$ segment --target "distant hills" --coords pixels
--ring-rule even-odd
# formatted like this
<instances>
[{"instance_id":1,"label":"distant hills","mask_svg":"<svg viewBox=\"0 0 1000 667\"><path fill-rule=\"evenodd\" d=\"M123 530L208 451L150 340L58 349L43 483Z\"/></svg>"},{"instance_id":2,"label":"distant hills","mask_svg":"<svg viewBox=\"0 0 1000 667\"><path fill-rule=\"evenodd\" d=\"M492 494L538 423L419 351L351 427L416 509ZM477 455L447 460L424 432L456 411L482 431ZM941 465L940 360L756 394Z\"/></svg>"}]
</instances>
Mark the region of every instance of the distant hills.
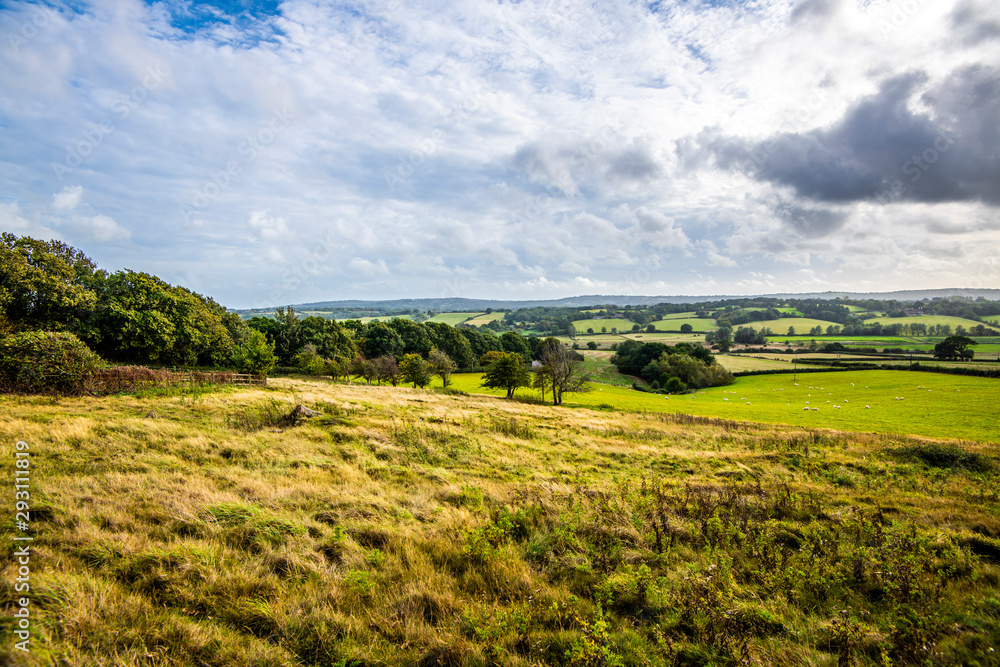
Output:
<instances>
[{"instance_id":1,"label":"distant hills","mask_svg":"<svg viewBox=\"0 0 1000 667\"><path fill-rule=\"evenodd\" d=\"M765 298L788 299L838 299L913 301L938 298L961 297L974 299L980 297L990 300L1000 300L1000 289L971 289L948 288L944 289L906 290L887 292L845 292L777 293L754 295L679 295L667 296L609 295L585 295L545 300L507 300L459 298L455 297L382 300L334 300L289 305L298 310L337 309L379 310L410 310L448 312L482 311L489 307L495 310L542 307L581 307L595 305L653 305L661 303L695 303L739 299ZM273 309L243 309L235 311L243 314L273 312Z\"/></svg>"}]
</instances>

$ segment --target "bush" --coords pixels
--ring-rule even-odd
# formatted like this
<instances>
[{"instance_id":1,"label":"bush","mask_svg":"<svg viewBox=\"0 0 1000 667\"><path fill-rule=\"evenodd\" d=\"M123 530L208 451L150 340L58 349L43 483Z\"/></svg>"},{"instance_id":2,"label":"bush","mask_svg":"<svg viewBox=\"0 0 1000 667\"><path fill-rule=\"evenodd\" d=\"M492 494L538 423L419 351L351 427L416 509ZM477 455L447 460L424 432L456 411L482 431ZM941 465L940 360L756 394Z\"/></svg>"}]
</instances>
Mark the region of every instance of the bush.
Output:
<instances>
[{"instance_id":1,"label":"bush","mask_svg":"<svg viewBox=\"0 0 1000 667\"><path fill-rule=\"evenodd\" d=\"M46 393L50 392L76 394L83 392L85 379L92 373L105 365L101 359L72 333L36 331L11 335L0 340L0 390L30 393Z\"/></svg>"}]
</instances>

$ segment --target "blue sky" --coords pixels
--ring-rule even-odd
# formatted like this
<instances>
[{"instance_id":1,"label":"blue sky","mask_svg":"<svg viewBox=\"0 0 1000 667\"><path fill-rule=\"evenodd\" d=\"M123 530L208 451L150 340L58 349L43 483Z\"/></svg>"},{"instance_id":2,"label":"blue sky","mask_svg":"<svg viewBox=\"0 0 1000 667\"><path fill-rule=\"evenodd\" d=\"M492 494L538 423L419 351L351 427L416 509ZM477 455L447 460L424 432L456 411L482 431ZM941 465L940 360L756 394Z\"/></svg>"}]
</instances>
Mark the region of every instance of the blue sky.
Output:
<instances>
[{"instance_id":1,"label":"blue sky","mask_svg":"<svg viewBox=\"0 0 1000 667\"><path fill-rule=\"evenodd\" d=\"M426 297L545 298L584 294L698 294L1000 286L1000 8L988 0L594 3L563 0L508 2L142 2L126 0L42 4L5 1L0 2L0 230L67 241L107 267L147 271L236 307L264 307L328 299Z\"/></svg>"}]
</instances>

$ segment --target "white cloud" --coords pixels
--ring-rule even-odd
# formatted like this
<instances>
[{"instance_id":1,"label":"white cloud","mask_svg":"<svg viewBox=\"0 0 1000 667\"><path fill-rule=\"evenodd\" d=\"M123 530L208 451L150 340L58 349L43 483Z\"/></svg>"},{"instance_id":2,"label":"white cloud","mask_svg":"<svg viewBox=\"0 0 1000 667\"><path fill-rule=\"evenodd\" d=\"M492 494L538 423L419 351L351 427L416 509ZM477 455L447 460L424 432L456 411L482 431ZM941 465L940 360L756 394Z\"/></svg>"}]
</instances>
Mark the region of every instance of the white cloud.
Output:
<instances>
[{"instance_id":1,"label":"white cloud","mask_svg":"<svg viewBox=\"0 0 1000 667\"><path fill-rule=\"evenodd\" d=\"M1000 63L997 8L984 0L905 3L802 0L796 3L676 3L665 13L634 3L592 4L568 0L509 3L404 3L370 0L353 11L309 0L285 0L273 16L187 32L171 23L171 4L97 1L73 11L48 10L47 25L13 51L0 44L1 178L31 213L0 203L0 226L17 233L55 234L110 263L171 276L178 270L167 257L185 256L204 291L230 306L248 304L279 283L289 301L436 295L450 276L462 276L464 295L508 297L514 288L536 296L563 296L578 290L716 291L800 283L796 270L807 265L831 290L876 283L887 289L911 287L909 271L918 267L928 284L952 284L957 276L988 270L985 249L1000 246L998 209L975 201L929 204L892 202L865 216L868 205L847 202L821 207L778 185L717 168L694 151L696 137L738 137L753 145L769 137L835 126L852 107L897 73L922 70L935 83L962 65ZM0 11L0 35L15 31L40 8L33 2L7 2ZM329 233L336 237L318 267L294 282L286 278ZM975 248L962 256L939 252L950 247ZM746 277L764 261L769 277ZM915 96L908 111L917 115L923 102Z\"/></svg>"},{"instance_id":2,"label":"white cloud","mask_svg":"<svg viewBox=\"0 0 1000 667\"><path fill-rule=\"evenodd\" d=\"M53 196L52 207L57 210L74 210L80 203L82 198L83 190L83 186L67 186Z\"/></svg>"},{"instance_id":3,"label":"white cloud","mask_svg":"<svg viewBox=\"0 0 1000 667\"><path fill-rule=\"evenodd\" d=\"M105 215L99 214L92 217L74 217L74 226L89 238L99 242L118 242L131 238L131 232L117 223L114 219Z\"/></svg>"}]
</instances>

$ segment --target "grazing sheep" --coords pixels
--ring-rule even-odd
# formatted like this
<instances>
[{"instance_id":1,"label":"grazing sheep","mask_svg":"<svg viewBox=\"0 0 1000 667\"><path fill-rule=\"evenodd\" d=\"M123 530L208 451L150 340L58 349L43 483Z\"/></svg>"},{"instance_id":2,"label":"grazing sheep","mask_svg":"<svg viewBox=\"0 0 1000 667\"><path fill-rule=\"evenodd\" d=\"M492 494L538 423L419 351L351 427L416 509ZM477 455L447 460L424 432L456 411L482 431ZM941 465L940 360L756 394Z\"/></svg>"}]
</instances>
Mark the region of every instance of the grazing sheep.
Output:
<instances>
[{"instance_id":1,"label":"grazing sheep","mask_svg":"<svg viewBox=\"0 0 1000 667\"><path fill-rule=\"evenodd\" d=\"M867 405L866 404L865 409L869 409L871 408Z\"/></svg>"}]
</instances>

